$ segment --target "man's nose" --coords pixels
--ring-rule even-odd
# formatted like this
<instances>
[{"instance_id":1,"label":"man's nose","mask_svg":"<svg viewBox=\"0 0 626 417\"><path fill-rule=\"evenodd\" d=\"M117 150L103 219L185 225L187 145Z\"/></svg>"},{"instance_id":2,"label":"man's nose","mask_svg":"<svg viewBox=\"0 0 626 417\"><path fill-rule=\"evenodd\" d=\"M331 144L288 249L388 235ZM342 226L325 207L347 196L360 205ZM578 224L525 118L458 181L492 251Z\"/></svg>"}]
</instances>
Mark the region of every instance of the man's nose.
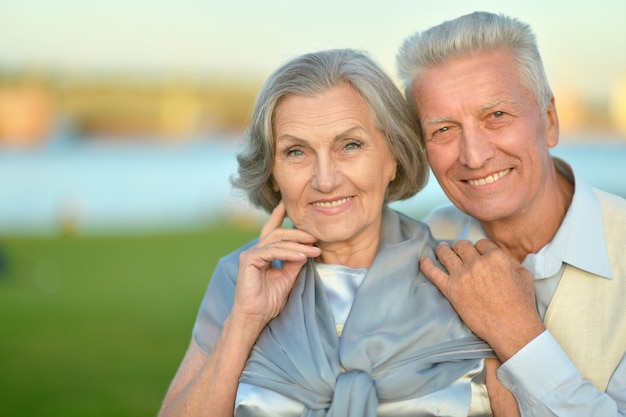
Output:
<instances>
[{"instance_id":1,"label":"man's nose","mask_svg":"<svg viewBox=\"0 0 626 417\"><path fill-rule=\"evenodd\" d=\"M463 126L460 148L459 161L464 165L473 169L479 168L494 155L494 148L488 137L482 132L478 126Z\"/></svg>"}]
</instances>

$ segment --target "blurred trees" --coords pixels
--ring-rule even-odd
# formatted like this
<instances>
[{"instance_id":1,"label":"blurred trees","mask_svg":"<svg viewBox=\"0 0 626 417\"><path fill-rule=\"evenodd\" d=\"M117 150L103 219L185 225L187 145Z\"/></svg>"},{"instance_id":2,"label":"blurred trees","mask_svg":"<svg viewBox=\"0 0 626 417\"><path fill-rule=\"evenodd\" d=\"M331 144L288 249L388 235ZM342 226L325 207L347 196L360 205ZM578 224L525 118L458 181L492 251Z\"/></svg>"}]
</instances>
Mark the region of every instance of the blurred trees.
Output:
<instances>
[{"instance_id":1,"label":"blurred trees","mask_svg":"<svg viewBox=\"0 0 626 417\"><path fill-rule=\"evenodd\" d=\"M58 130L66 130L81 138L100 137L174 141L213 135L240 134L248 123L253 103L261 83L216 78L170 77L135 75L89 75L13 74L0 74L0 145L39 145Z\"/></svg>"},{"instance_id":2,"label":"blurred trees","mask_svg":"<svg viewBox=\"0 0 626 417\"><path fill-rule=\"evenodd\" d=\"M80 139L101 138L122 141L126 139L174 142L197 138L240 136L249 122L253 104L261 84L260 80L210 76L201 77L146 74L56 74L51 72L21 71L0 71L0 146L38 146L54 135L71 135ZM567 136L598 131L626 135L625 77L615 89L613 96L604 100L590 99L574 88L561 88L555 91L562 133Z\"/></svg>"}]
</instances>

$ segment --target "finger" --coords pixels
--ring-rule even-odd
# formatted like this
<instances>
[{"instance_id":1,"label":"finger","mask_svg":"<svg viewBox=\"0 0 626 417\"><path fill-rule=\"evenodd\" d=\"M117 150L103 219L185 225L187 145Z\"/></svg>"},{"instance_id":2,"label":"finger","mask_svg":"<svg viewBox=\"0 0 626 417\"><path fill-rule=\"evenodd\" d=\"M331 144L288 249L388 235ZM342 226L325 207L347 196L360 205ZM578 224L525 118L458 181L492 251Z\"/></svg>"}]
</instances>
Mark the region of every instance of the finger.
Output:
<instances>
[{"instance_id":1,"label":"finger","mask_svg":"<svg viewBox=\"0 0 626 417\"><path fill-rule=\"evenodd\" d=\"M421 257L419 261L420 269L429 280L445 295L448 284L449 279L449 275L435 264L431 258L425 257Z\"/></svg>"},{"instance_id":2,"label":"finger","mask_svg":"<svg viewBox=\"0 0 626 417\"><path fill-rule=\"evenodd\" d=\"M487 239L482 239L478 241L477 241L475 245L476 250L481 254L484 254L493 250L496 250L500 248L497 245L491 241Z\"/></svg>"},{"instance_id":3,"label":"finger","mask_svg":"<svg viewBox=\"0 0 626 417\"><path fill-rule=\"evenodd\" d=\"M280 242L291 242L297 244L307 245L311 247L317 242L317 238L309 233L302 230L294 229L286 229L280 228L271 231L267 235L259 237L259 239L255 247L261 247L269 245L274 245Z\"/></svg>"},{"instance_id":4,"label":"finger","mask_svg":"<svg viewBox=\"0 0 626 417\"><path fill-rule=\"evenodd\" d=\"M271 263L274 261L279 260L283 262L289 262L304 263L307 257L305 254L299 251L294 251L276 248L268 248L259 249L251 253L245 253L240 256L240 268L242 271L251 267L257 270L263 270L270 267Z\"/></svg>"},{"instance_id":5,"label":"finger","mask_svg":"<svg viewBox=\"0 0 626 417\"><path fill-rule=\"evenodd\" d=\"M459 266L462 262L457 254L448 243L440 243L435 250L437 256L440 261L447 270L452 270Z\"/></svg>"},{"instance_id":6,"label":"finger","mask_svg":"<svg viewBox=\"0 0 626 417\"><path fill-rule=\"evenodd\" d=\"M297 242L305 244L314 244L317 240L314 236L307 232L299 229L291 229L279 228L270 231L267 234L260 237L258 245L260 246L268 244L278 241L290 241Z\"/></svg>"},{"instance_id":7,"label":"finger","mask_svg":"<svg viewBox=\"0 0 626 417\"><path fill-rule=\"evenodd\" d=\"M276 229L281 227L286 215L286 210L283 202L281 200L278 205L274 209L270 215L268 219L261 230L260 236L262 237L268 234L272 231Z\"/></svg>"},{"instance_id":8,"label":"finger","mask_svg":"<svg viewBox=\"0 0 626 417\"><path fill-rule=\"evenodd\" d=\"M258 246L254 247L242 253L243 258L259 267L269 263L275 260L288 261L297 261L311 257L316 257L320 255L321 250L317 247L300 243L287 241L278 241L268 245Z\"/></svg>"},{"instance_id":9,"label":"finger","mask_svg":"<svg viewBox=\"0 0 626 417\"><path fill-rule=\"evenodd\" d=\"M452 246L453 250L461 260L461 261L466 262L470 259L477 256L479 254L475 247L468 241L460 240L453 243Z\"/></svg>"},{"instance_id":10,"label":"finger","mask_svg":"<svg viewBox=\"0 0 626 417\"><path fill-rule=\"evenodd\" d=\"M303 254L307 257L316 257L321 254L321 250L319 247L313 246L309 244L292 241L283 241L277 242L270 246L276 250L282 250L294 252L298 252Z\"/></svg>"},{"instance_id":11,"label":"finger","mask_svg":"<svg viewBox=\"0 0 626 417\"><path fill-rule=\"evenodd\" d=\"M252 259L252 263L256 265L260 265L270 263L273 261L278 260L285 262L301 262L307 259L307 255L300 251L294 251L289 249L279 248L268 248L256 254ZM260 264L256 262L256 260L260 261Z\"/></svg>"}]
</instances>

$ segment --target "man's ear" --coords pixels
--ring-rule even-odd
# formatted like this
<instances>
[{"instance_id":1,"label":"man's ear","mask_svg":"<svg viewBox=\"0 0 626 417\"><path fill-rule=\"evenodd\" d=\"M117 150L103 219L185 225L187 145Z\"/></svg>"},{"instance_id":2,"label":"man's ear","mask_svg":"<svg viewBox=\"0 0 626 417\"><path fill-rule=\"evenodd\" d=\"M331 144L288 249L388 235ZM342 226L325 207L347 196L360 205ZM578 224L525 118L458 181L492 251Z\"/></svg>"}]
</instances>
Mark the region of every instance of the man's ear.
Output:
<instances>
[{"instance_id":1,"label":"man's ear","mask_svg":"<svg viewBox=\"0 0 626 417\"><path fill-rule=\"evenodd\" d=\"M555 103L555 99L553 96L547 104L545 117L546 129L546 135L547 143L548 147L553 148L558 144L559 136L559 123L557 111Z\"/></svg>"}]
</instances>

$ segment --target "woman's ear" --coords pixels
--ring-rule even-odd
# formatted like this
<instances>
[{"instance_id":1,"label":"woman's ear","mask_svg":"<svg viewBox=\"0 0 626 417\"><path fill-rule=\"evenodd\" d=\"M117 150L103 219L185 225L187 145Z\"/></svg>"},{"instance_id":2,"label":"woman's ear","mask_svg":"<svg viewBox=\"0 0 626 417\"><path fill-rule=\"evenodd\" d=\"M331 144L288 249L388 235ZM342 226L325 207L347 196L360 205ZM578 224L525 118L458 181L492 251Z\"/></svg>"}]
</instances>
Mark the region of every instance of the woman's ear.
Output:
<instances>
[{"instance_id":1,"label":"woman's ear","mask_svg":"<svg viewBox=\"0 0 626 417\"><path fill-rule=\"evenodd\" d=\"M276 193L280 193L280 189L273 176L271 176L269 180L271 185L272 190L276 192Z\"/></svg>"},{"instance_id":2,"label":"woman's ear","mask_svg":"<svg viewBox=\"0 0 626 417\"><path fill-rule=\"evenodd\" d=\"M388 171L386 167L381 174L384 177L388 176L388 185L392 183L396 178L397 175L398 165L397 159L394 158L392 166L389 167Z\"/></svg>"}]
</instances>

